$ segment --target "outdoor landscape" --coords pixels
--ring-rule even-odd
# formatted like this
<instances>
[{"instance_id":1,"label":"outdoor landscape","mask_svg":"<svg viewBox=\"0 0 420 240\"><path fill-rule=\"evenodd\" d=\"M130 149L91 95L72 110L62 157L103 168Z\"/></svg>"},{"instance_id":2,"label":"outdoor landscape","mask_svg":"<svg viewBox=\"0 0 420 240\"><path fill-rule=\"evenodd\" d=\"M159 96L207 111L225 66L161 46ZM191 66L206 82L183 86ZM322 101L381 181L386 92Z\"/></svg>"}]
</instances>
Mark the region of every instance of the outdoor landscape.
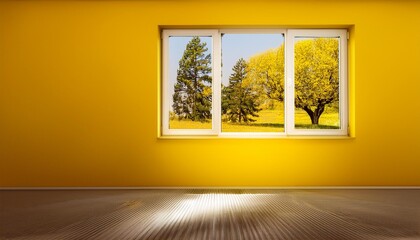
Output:
<instances>
[{"instance_id":1,"label":"outdoor landscape","mask_svg":"<svg viewBox=\"0 0 420 240\"><path fill-rule=\"evenodd\" d=\"M223 51L222 64L233 66L223 72L221 108L222 112L222 132L284 132L284 82L285 76L284 59L284 40L275 47L253 53L247 57L236 55ZM295 128L304 129L334 129L339 128L339 122L338 95L339 91L338 38L306 38L296 40L295 45ZM212 100L211 82L212 84L211 54L207 46L208 42L202 41L200 37L192 37L185 45L176 70L176 80L173 85L172 104L170 114L170 129L210 129L212 118L211 110Z\"/></svg>"}]
</instances>

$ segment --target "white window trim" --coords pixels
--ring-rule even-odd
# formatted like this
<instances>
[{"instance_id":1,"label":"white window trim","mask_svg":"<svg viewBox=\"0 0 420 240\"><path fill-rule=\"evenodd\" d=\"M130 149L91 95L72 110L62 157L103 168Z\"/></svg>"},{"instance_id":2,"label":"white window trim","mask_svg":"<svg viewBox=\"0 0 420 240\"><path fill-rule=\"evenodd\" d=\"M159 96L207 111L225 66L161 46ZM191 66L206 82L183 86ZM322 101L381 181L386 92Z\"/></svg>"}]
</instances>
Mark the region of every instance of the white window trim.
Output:
<instances>
[{"instance_id":1,"label":"white window trim","mask_svg":"<svg viewBox=\"0 0 420 240\"><path fill-rule=\"evenodd\" d=\"M166 29L162 31L162 85L161 124L162 136L183 136L181 137L196 136L237 137L241 138L246 137L269 138L293 136L316 136L320 137L337 136L348 136L348 111L347 56L347 29L239 29ZM281 33L285 34L285 78L284 132L221 132L221 53L221 34L276 34ZM294 36L313 37L340 37L340 52L339 61L340 65L339 80L340 78L339 93L340 129L294 129L294 122L295 109L294 104ZM205 36L212 37L212 114L212 129L169 129L169 118L170 106L168 97L169 78L168 74L169 60L169 36Z\"/></svg>"},{"instance_id":2,"label":"white window trim","mask_svg":"<svg viewBox=\"0 0 420 240\"><path fill-rule=\"evenodd\" d=\"M215 56L221 56L221 52L220 35L218 30L211 29L205 30L186 29L182 30L163 30L162 49L163 76L162 89L162 135L178 135L182 136L195 135L216 135L220 132L221 126L221 83L221 58ZM169 129L169 122L170 102L168 98L169 78L168 74L169 64L169 36L203 36L212 37L212 51L211 55L212 75L212 129Z\"/></svg>"},{"instance_id":3,"label":"white window trim","mask_svg":"<svg viewBox=\"0 0 420 240\"><path fill-rule=\"evenodd\" d=\"M246 28L248 29L221 29L218 31L222 34L286 34L287 30L285 29L252 29Z\"/></svg>"},{"instance_id":4,"label":"white window trim","mask_svg":"<svg viewBox=\"0 0 420 240\"><path fill-rule=\"evenodd\" d=\"M299 29L297 30L288 30L286 37L286 70L287 86L286 88L288 93L286 98L287 112L286 117L287 127L286 131L288 135L305 135L320 136L348 135L348 116L347 93L348 89L347 78L347 30L343 29ZM294 78L294 37L340 37L339 52L340 52L339 59L339 105L340 129L296 129L294 120L295 112L295 102L294 95L295 97Z\"/></svg>"},{"instance_id":5,"label":"white window trim","mask_svg":"<svg viewBox=\"0 0 420 240\"><path fill-rule=\"evenodd\" d=\"M248 137L261 138L268 137L266 138L275 137L285 137L286 135L286 122L284 122L284 131L282 132L222 132L220 131L218 135L222 137L232 137L241 138ZM285 29L221 29L219 34L283 34L285 38L287 30ZM285 114L286 112L286 107L284 104L284 108L283 110ZM287 93L285 91L285 97ZM220 58L222 57L220 54ZM286 119L283 120L286 121ZM285 40L286 42L286 37Z\"/></svg>"}]
</instances>

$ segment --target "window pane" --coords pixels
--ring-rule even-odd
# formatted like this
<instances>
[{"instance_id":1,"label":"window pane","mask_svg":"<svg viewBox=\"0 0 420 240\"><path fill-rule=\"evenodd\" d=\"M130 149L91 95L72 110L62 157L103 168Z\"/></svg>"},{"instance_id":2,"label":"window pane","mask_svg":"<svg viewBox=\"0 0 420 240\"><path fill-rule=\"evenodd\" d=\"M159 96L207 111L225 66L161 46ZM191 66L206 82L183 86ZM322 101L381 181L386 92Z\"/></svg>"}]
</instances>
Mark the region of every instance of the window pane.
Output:
<instances>
[{"instance_id":1,"label":"window pane","mask_svg":"<svg viewBox=\"0 0 420 240\"><path fill-rule=\"evenodd\" d=\"M295 103L295 128L302 129L340 129L339 98L339 38L311 38L295 37L294 42L294 65Z\"/></svg>"},{"instance_id":2,"label":"window pane","mask_svg":"<svg viewBox=\"0 0 420 240\"><path fill-rule=\"evenodd\" d=\"M212 37L192 37L169 37L169 71L168 76L169 86L169 92L170 96L165 96L169 99L169 129L212 129L212 123L212 60L211 56L212 50Z\"/></svg>"},{"instance_id":3,"label":"window pane","mask_svg":"<svg viewBox=\"0 0 420 240\"><path fill-rule=\"evenodd\" d=\"M222 127L222 132L284 132L284 35L279 33L277 34L224 34L222 38Z\"/></svg>"}]
</instances>

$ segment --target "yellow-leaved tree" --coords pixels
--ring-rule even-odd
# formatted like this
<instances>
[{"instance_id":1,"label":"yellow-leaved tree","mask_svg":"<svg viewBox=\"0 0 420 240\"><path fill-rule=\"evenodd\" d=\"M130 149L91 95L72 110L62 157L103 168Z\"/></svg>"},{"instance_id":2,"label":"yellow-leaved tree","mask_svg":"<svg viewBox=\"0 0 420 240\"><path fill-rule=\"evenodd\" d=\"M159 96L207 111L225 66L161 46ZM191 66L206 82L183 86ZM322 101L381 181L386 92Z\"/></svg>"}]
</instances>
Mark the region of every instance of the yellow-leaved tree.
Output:
<instances>
[{"instance_id":1,"label":"yellow-leaved tree","mask_svg":"<svg viewBox=\"0 0 420 240\"><path fill-rule=\"evenodd\" d=\"M279 46L281 47L275 49L271 49L263 53L251 57L248 63L248 79L256 83L257 88L262 98L276 100L280 102L284 102L284 45Z\"/></svg>"},{"instance_id":2,"label":"yellow-leaved tree","mask_svg":"<svg viewBox=\"0 0 420 240\"><path fill-rule=\"evenodd\" d=\"M326 105L337 103L339 99L339 52L338 39L332 38L316 38L312 39L302 39L295 43L294 57L295 73L295 107L302 109L309 115L312 124L318 125L320 117L325 110ZM284 44L278 48L269 50L263 53L254 56L250 58L248 67L249 71L248 77L253 81L258 83L257 86L262 96L282 102L284 101Z\"/></svg>"},{"instance_id":3,"label":"yellow-leaved tree","mask_svg":"<svg viewBox=\"0 0 420 240\"><path fill-rule=\"evenodd\" d=\"M295 70L295 106L302 109L308 114L311 119L312 124L318 124L320 116L325 111L325 106L338 101L339 97L339 68L338 64L339 58L338 43L338 39L334 38L316 38L312 39L301 40L295 44L295 56L294 60Z\"/></svg>"}]
</instances>

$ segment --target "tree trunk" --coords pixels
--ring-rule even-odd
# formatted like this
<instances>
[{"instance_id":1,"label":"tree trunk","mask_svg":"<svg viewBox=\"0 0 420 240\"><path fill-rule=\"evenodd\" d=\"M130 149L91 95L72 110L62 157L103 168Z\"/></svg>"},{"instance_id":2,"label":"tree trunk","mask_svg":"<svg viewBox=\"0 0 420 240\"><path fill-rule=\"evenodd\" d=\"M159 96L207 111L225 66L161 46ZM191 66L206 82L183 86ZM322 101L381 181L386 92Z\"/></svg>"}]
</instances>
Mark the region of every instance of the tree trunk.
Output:
<instances>
[{"instance_id":1,"label":"tree trunk","mask_svg":"<svg viewBox=\"0 0 420 240\"><path fill-rule=\"evenodd\" d=\"M318 125L319 123L319 119L322 114L323 113L325 108L325 104L319 104L315 110L316 111L312 111L309 107L303 107L303 109L310 117L312 125Z\"/></svg>"},{"instance_id":2,"label":"tree trunk","mask_svg":"<svg viewBox=\"0 0 420 240\"><path fill-rule=\"evenodd\" d=\"M315 114L315 112L311 117L312 126L313 125L318 125L319 121L319 117L321 116Z\"/></svg>"},{"instance_id":3,"label":"tree trunk","mask_svg":"<svg viewBox=\"0 0 420 240\"><path fill-rule=\"evenodd\" d=\"M319 119L322 113L324 112L325 106L324 104L319 104L321 105L318 105L314 112L314 119L312 120L312 124L314 124L318 125L319 123Z\"/></svg>"},{"instance_id":4,"label":"tree trunk","mask_svg":"<svg viewBox=\"0 0 420 240\"><path fill-rule=\"evenodd\" d=\"M196 111L196 104L197 98L196 100L197 84L197 80L195 76L194 81L193 89L194 87L193 96L193 107L192 111L193 119L191 120L195 121L197 117L196 114L197 116Z\"/></svg>"}]
</instances>

